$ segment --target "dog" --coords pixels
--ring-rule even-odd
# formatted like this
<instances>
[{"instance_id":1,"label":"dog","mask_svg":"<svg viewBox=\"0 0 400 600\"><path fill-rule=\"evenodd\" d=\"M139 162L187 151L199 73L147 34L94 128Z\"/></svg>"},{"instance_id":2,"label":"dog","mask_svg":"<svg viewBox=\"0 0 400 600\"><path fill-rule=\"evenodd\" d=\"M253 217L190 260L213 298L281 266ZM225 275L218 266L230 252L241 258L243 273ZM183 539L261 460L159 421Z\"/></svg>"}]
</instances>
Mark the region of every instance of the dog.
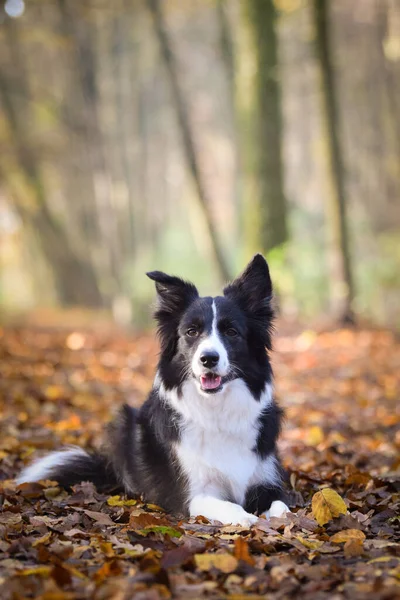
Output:
<instances>
[{"instance_id":1,"label":"dog","mask_svg":"<svg viewBox=\"0 0 400 600\"><path fill-rule=\"evenodd\" d=\"M144 501L160 505L168 512L178 515L202 516L226 524L250 526L256 522L259 515L280 516L289 510L285 502L285 475L277 453L276 443L281 428L282 412L273 398L273 375L269 357L273 322L272 287L268 265L262 255L257 253L239 277L223 289L223 296L201 297L193 284L159 271L146 273L155 283L158 300L155 316L161 347L159 363L153 386L146 401L139 410L124 404L115 420L109 425L106 443L100 451L91 453L75 447L54 452L23 469L16 483L52 479L67 487L83 481L91 481L100 489L117 486L131 496L140 495Z\"/></svg>"}]
</instances>

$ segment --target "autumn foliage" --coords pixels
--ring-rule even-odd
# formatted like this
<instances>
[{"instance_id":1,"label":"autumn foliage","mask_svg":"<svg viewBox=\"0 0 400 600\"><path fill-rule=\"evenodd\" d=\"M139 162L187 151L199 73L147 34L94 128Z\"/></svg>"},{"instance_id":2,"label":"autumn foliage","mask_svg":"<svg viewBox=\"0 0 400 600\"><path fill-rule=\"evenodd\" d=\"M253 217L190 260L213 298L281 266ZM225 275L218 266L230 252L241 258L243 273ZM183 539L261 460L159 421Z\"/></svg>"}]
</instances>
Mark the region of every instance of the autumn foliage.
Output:
<instances>
[{"instance_id":1,"label":"autumn foliage","mask_svg":"<svg viewBox=\"0 0 400 600\"><path fill-rule=\"evenodd\" d=\"M119 333L28 328L3 329L0 334L0 404L1 424L0 447L0 597L5 600L36 598L43 600L112 599L227 598L231 600L305 598L389 599L399 597L400 468L399 395L400 344L390 332L342 330L319 334L277 335L274 357L277 396L287 415L280 448L289 476L292 514L283 519L261 520L251 529L213 524L202 518L180 520L164 513L161 507L143 504L139 498L130 499L118 494L103 495L87 482L65 491L52 481L16 486L11 479L32 457L69 443L90 447L100 444L103 426L123 400L139 406L150 387L157 358L157 345L152 335L128 337Z\"/></svg>"}]
</instances>

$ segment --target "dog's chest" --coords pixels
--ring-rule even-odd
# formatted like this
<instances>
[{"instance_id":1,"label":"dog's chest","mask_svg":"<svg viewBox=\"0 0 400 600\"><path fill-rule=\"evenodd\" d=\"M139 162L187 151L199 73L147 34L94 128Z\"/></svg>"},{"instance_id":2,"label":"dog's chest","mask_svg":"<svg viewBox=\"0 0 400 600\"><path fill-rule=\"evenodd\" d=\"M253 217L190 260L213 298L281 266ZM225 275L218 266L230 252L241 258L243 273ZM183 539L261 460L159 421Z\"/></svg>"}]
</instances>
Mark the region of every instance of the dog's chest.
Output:
<instances>
[{"instance_id":1,"label":"dog's chest","mask_svg":"<svg viewBox=\"0 0 400 600\"><path fill-rule=\"evenodd\" d=\"M221 496L236 502L242 504L250 481L253 480L259 466L259 459L252 449L255 444L255 435L239 437L222 432L218 433L194 426L188 426L183 433L180 442L175 446L178 458L188 479L190 497L203 493L216 493Z\"/></svg>"},{"instance_id":2,"label":"dog's chest","mask_svg":"<svg viewBox=\"0 0 400 600\"><path fill-rule=\"evenodd\" d=\"M190 381L184 384L180 397L174 391L166 392L160 387L161 397L168 401L180 417L181 421L179 441L175 443L175 450L178 462L188 481L188 494L190 499L198 494L210 494L220 498L243 504L247 488L270 476L271 469L266 471L265 463L255 451L260 429L259 419L261 412L272 402L272 388L268 385L259 402L255 401L244 382L238 379L227 384L225 392L215 398L205 398L199 395L194 383Z\"/></svg>"}]
</instances>

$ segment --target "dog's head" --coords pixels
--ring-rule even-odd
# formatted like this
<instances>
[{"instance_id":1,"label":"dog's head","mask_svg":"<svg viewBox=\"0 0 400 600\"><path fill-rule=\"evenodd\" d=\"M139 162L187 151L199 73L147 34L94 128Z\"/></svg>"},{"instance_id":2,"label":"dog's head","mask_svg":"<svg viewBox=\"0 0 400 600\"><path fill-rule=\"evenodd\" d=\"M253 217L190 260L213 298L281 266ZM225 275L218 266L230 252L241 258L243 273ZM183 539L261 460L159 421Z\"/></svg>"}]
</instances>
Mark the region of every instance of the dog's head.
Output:
<instances>
[{"instance_id":1,"label":"dog's head","mask_svg":"<svg viewBox=\"0 0 400 600\"><path fill-rule=\"evenodd\" d=\"M186 380L193 378L201 395L218 394L233 380L239 378L243 379L255 397L259 397L267 382L272 378L267 351L271 346L271 332L273 313L271 305L272 295L272 286L267 263L259 253L252 260L241 275L225 288L223 297L200 297L195 286L179 278L157 271L146 274L155 281L158 298L158 306L155 314L161 343L161 355L158 374L167 389L178 387Z\"/></svg>"}]
</instances>

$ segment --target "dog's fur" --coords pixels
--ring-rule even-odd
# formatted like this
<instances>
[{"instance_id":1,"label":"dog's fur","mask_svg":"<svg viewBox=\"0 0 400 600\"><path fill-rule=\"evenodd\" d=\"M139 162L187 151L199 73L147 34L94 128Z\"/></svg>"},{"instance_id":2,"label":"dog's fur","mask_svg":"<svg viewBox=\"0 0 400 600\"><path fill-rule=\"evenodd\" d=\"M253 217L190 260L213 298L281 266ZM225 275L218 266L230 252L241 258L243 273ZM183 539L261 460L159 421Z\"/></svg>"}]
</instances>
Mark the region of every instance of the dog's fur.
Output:
<instances>
[{"instance_id":1,"label":"dog's fur","mask_svg":"<svg viewBox=\"0 0 400 600\"><path fill-rule=\"evenodd\" d=\"M52 453L25 469L18 478L19 483L53 478L66 487L87 479L100 488L107 486L121 486L128 495L142 495L145 501L161 505L170 513L200 515L226 523L249 525L258 520L254 513L276 516L288 510L284 502L283 471L276 453L276 442L280 429L281 411L273 399L272 372L268 354L271 349L272 287L267 263L261 255L256 255L241 275L224 289L224 296L200 298L193 284L157 271L147 274L156 284L159 305L155 313L161 345L161 353L157 373L148 398L139 411L124 405L117 419L109 426L108 441L102 452L90 454L81 449L74 448Z\"/></svg>"}]
</instances>

